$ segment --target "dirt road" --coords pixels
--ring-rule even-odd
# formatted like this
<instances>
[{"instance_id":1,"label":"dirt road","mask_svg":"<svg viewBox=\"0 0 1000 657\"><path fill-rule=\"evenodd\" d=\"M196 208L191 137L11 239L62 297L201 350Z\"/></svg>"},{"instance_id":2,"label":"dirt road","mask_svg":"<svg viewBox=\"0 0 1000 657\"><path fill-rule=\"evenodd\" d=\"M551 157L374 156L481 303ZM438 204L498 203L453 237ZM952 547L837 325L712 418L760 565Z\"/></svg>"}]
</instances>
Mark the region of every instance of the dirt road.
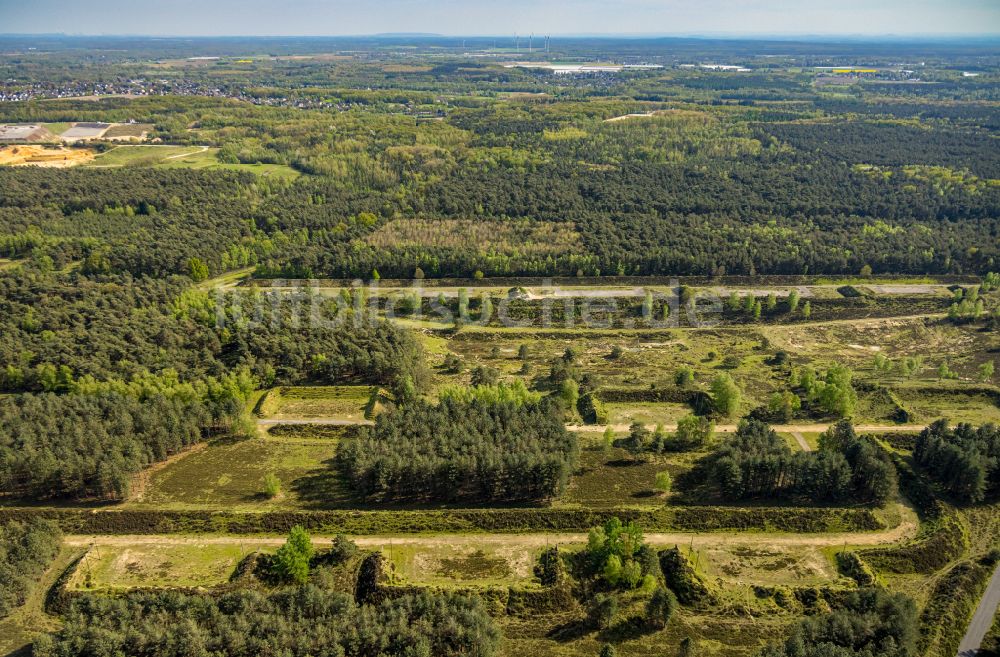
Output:
<instances>
[{"instance_id":1,"label":"dirt road","mask_svg":"<svg viewBox=\"0 0 1000 657\"><path fill-rule=\"evenodd\" d=\"M801 432L796 431L790 433L803 451L807 452L812 450L811 446L807 442Z\"/></svg>"},{"instance_id":2,"label":"dirt road","mask_svg":"<svg viewBox=\"0 0 1000 657\"><path fill-rule=\"evenodd\" d=\"M373 421L336 418L309 418L281 419L267 418L267 419L257 419L258 426L293 425L306 425L339 426L373 425Z\"/></svg>"},{"instance_id":3,"label":"dirt road","mask_svg":"<svg viewBox=\"0 0 1000 657\"><path fill-rule=\"evenodd\" d=\"M857 425L853 428L859 433L920 432L927 426L922 424L908 424L906 425ZM832 424L804 424L802 425L770 425L774 431L780 433L821 433L827 430ZM583 432L602 432L606 429L606 425L567 425L567 430ZM737 425L729 424L727 425L718 425L714 428L716 433L735 433ZM620 432L629 431L631 425L623 424L610 425L613 431ZM676 431L677 425L663 425L663 429L667 431ZM646 428L655 429L656 425L650 424Z\"/></svg>"},{"instance_id":4,"label":"dirt road","mask_svg":"<svg viewBox=\"0 0 1000 657\"><path fill-rule=\"evenodd\" d=\"M917 529L917 519L911 510L902 507L904 516L899 525L886 530L871 532L826 533L808 534L744 532L684 532L648 533L644 535L646 542L654 546L691 545L772 545L820 547L843 545L877 545L894 543L915 536ZM575 533L479 534L468 533L464 534L394 535L375 535L350 537L361 547L379 547L390 542L396 545L417 545L426 547L467 545L476 546L492 544L529 549L560 544L584 544L587 540L587 533ZM284 536L197 535L186 536L168 535L66 535L64 541L67 545L77 547L109 545L116 546L153 545L250 544L264 546L280 546L286 541ZM312 536L315 543L327 543L332 536Z\"/></svg>"}]
</instances>

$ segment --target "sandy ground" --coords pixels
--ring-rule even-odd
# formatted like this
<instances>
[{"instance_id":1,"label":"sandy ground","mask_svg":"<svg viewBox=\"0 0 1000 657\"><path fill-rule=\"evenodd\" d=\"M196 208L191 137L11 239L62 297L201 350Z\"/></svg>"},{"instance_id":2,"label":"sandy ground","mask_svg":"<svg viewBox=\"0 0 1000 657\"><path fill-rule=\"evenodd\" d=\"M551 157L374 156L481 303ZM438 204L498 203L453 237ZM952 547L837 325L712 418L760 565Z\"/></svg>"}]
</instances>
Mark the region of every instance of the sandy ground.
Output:
<instances>
[{"instance_id":1,"label":"sandy ground","mask_svg":"<svg viewBox=\"0 0 1000 657\"><path fill-rule=\"evenodd\" d=\"M40 146L22 145L0 147L0 165L21 166L29 165L60 168L74 166L94 160L94 152L87 149L46 148Z\"/></svg>"},{"instance_id":2,"label":"sandy ground","mask_svg":"<svg viewBox=\"0 0 1000 657\"><path fill-rule=\"evenodd\" d=\"M939 294L943 291L947 291L947 286L934 284L912 284L908 285L878 284L863 286L878 294L895 295L928 294Z\"/></svg>"}]
</instances>

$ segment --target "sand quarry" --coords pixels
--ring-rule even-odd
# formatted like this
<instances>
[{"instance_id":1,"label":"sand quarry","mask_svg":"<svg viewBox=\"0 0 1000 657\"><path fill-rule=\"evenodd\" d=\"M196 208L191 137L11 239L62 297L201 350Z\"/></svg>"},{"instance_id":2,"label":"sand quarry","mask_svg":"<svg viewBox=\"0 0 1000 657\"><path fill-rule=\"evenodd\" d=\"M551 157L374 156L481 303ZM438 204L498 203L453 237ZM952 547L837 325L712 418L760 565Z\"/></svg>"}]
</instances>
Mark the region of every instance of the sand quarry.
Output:
<instances>
[{"instance_id":1,"label":"sand quarry","mask_svg":"<svg viewBox=\"0 0 1000 657\"><path fill-rule=\"evenodd\" d=\"M29 165L60 168L74 166L92 161L95 153L89 149L70 149L62 147L50 147L27 145L17 145L0 147L0 165L21 166Z\"/></svg>"}]
</instances>

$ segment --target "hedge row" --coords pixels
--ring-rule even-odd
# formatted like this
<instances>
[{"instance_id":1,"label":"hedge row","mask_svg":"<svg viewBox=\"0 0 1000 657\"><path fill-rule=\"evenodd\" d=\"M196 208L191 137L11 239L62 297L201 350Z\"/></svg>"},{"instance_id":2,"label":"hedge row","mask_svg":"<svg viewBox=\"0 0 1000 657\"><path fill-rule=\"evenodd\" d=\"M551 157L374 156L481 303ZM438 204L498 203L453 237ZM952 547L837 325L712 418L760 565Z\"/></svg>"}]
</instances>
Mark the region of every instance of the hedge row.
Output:
<instances>
[{"instance_id":1,"label":"hedge row","mask_svg":"<svg viewBox=\"0 0 1000 657\"><path fill-rule=\"evenodd\" d=\"M647 388L640 389L616 388L602 388L596 392L600 400L606 403L655 402L684 403L690 403L698 391L681 388L657 388L653 389Z\"/></svg>"},{"instance_id":2,"label":"hedge row","mask_svg":"<svg viewBox=\"0 0 1000 657\"><path fill-rule=\"evenodd\" d=\"M937 582L920 616L919 654L929 657L951 657L955 655L980 598L987 585L993 570L993 563L986 561L965 561L956 565Z\"/></svg>"},{"instance_id":3,"label":"hedge row","mask_svg":"<svg viewBox=\"0 0 1000 657\"><path fill-rule=\"evenodd\" d=\"M836 560L839 574L854 580L860 587L871 587L877 584L877 577L874 572L870 567L856 552L850 551L841 551L836 554Z\"/></svg>"},{"instance_id":4,"label":"hedge row","mask_svg":"<svg viewBox=\"0 0 1000 657\"><path fill-rule=\"evenodd\" d=\"M0 509L0 523L34 517L54 518L65 532L79 534L167 534L190 533L245 534L285 534L296 524L316 533L366 535L392 533L451 532L528 532L585 531L614 517L639 523L646 531L671 531L749 530L799 532L864 531L884 529L886 524L871 509L819 508L665 507L646 509L450 509L446 510L362 511L352 510L252 512L211 511L66 509L25 507Z\"/></svg>"},{"instance_id":5,"label":"hedge row","mask_svg":"<svg viewBox=\"0 0 1000 657\"><path fill-rule=\"evenodd\" d=\"M865 508L710 507L680 507L674 509L674 524L676 528L697 531L726 530L750 530L805 533L834 532L875 531L888 528L886 524L874 510Z\"/></svg>"},{"instance_id":6,"label":"hedge row","mask_svg":"<svg viewBox=\"0 0 1000 657\"><path fill-rule=\"evenodd\" d=\"M423 287L430 288L459 286L480 287L485 285L497 287L530 287L543 285L582 286L638 286L645 285L660 286L669 285L674 281L690 286L727 285L752 286L830 284L829 276L819 275L769 275L683 276L609 276L596 277L592 276L576 277L559 276L553 277L490 277L479 279L445 277L423 279ZM280 285L316 285L330 287L350 287L355 279L281 279ZM973 275L949 275L934 275L933 280L941 284L972 284L980 282L980 278ZM396 279L382 278L377 283L382 287L411 287L414 279ZM899 280L908 281L913 277L909 275L880 275L869 280L871 284L888 283ZM248 280L244 285L270 287L275 283L266 277Z\"/></svg>"}]
</instances>

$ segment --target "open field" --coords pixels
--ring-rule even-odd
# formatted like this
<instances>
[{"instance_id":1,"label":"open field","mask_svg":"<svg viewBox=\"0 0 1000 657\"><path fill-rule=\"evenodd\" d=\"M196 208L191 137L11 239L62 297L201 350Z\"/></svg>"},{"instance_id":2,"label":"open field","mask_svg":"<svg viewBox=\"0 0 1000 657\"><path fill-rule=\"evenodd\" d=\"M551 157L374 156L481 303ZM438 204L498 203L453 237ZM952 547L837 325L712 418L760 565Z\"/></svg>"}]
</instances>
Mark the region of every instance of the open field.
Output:
<instances>
[{"instance_id":1,"label":"open field","mask_svg":"<svg viewBox=\"0 0 1000 657\"><path fill-rule=\"evenodd\" d=\"M185 454L152 472L144 486L140 498L129 501L125 505L147 508L175 509L212 507L261 510L315 505L320 497L325 505L336 505L338 480L331 475L329 463L336 451L336 440L284 437L264 436L242 441L216 443ZM282 492L272 500L264 495L264 477L273 473L282 483Z\"/></svg>"},{"instance_id":2,"label":"open field","mask_svg":"<svg viewBox=\"0 0 1000 657\"><path fill-rule=\"evenodd\" d=\"M359 422L365 419L365 409L373 389L369 386L311 386L309 387L281 387L270 390L259 404L257 410L262 417L272 420L323 418Z\"/></svg>"},{"instance_id":3,"label":"open field","mask_svg":"<svg viewBox=\"0 0 1000 657\"><path fill-rule=\"evenodd\" d=\"M228 544L194 543L179 545L162 545L155 542L138 542L126 547L107 547L96 544L90 547L66 584L69 590L122 589L141 587L209 587L226 582L238 562L254 548L253 544L233 543Z\"/></svg>"},{"instance_id":4,"label":"open field","mask_svg":"<svg viewBox=\"0 0 1000 657\"><path fill-rule=\"evenodd\" d=\"M608 413L609 424L621 426L637 422L647 425L665 424L663 425L675 425L679 419L691 413L690 406L678 403L662 402L624 402L622 403L606 403L605 407Z\"/></svg>"},{"instance_id":5,"label":"open field","mask_svg":"<svg viewBox=\"0 0 1000 657\"><path fill-rule=\"evenodd\" d=\"M133 166L149 166L162 164L173 158L192 158L196 155L206 152L203 147L193 146L145 145L131 146L120 145L112 148L102 153L95 159L93 166L106 167Z\"/></svg>"},{"instance_id":6,"label":"open field","mask_svg":"<svg viewBox=\"0 0 1000 657\"><path fill-rule=\"evenodd\" d=\"M606 448L591 444L582 449L578 471L572 478L565 494L556 504L560 506L590 508L642 506L659 506L664 504L666 498L654 488L656 473L666 470L674 476L685 468L678 463L679 459L661 455L650 455L639 461L634 460L623 448Z\"/></svg>"},{"instance_id":7,"label":"open field","mask_svg":"<svg viewBox=\"0 0 1000 657\"><path fill-rule=\"evenodd\" d=\"M217 155L219 149L203 146L137 145L118 145L97 156L92 165L96 167L155 166L163 168L220 169L251 172L261 176L290 180L300 176L299 172L284 165L262 164L233 164L218 162Z\"/></svg>"}]
</instances>

